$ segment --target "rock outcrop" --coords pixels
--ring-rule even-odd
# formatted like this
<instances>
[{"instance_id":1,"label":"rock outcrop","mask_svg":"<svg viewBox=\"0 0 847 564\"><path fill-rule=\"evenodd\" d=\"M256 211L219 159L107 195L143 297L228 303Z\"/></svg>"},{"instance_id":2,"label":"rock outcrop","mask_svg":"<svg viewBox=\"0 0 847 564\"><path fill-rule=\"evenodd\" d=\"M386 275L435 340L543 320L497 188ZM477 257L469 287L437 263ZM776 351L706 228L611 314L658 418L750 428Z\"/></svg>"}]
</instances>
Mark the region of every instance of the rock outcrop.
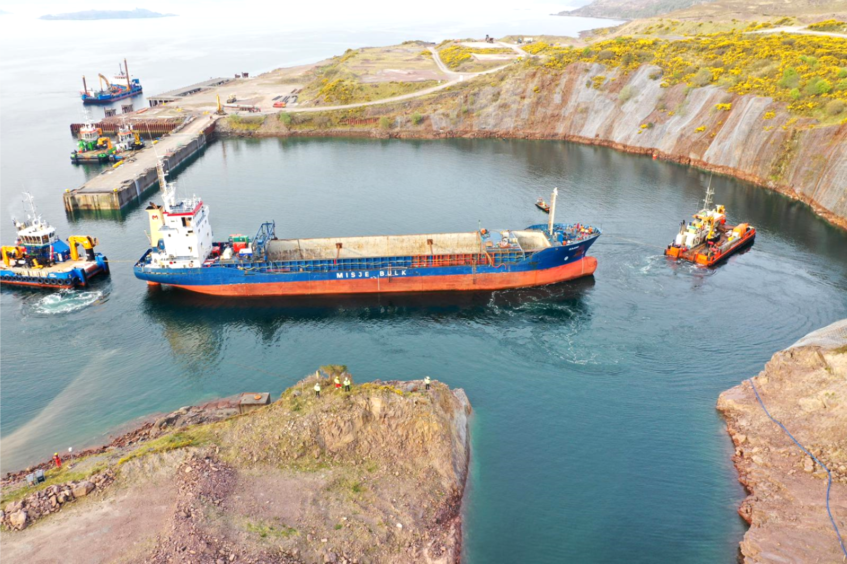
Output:
<instances>
[{"instance_id":1,"label":"rock outcrop","mask_svg":"<svg viewBox=\"0 0 847 564\"><path fill-rule=\"evenodd\" d=\"M120 452L120 460L110 459L108 473L115 486L105 489L97 477L43 489L7 508L3 538L4 557L32 562L49 561L59 555L64 563L115 560L115 537L127 548L120 555L121 562L316 562L320 563L395 562L453 563L461 560L461 506L469 464L468 418L472 410L464 392L434 381L428 391L422 382L376 381L353 386L350 392L334 387L335 366L304 379L271 405L221 421L183 426ZM43 518L31 528L26 525L52 512L53 501L64 506L62 519ZM67 500L90 496L86 503L68 504ZM323 387L319 398L312 389L318 381ZM107 516L111 525L104 528L101 520Z\"/></svg>"},{"instance_id":2,"label":"rock outcrop","mask_svg":"<svg viewBox=\"0 0 847 564\"><path fill-rule=\"evenodd\" d=\"M841 562L844 556L827 513L826 503L827 473L813 458L805 454L777 424L770 420L757 399L749 380L719 395L717 407L726 419L728 431L735 446L734 461L739 473L739 479L749 493L738 512L751 526L740 545L741 560L746 563L781 562ZM790 348L776 353L761 373L752 380L770 414L784 425L799 442L830 470L833 481L829 499L833 516L843 535L847 532L847 319L811 334Z\"/></svg>"},{"instance_id":3,"label":"rock outcrop","mask_svg":"<svg viewBox=\"0 0 847 564\"><path fill-rule=\"evenodd\" d=\"M105 488L114 481L115 475L111 469L94 475L84 480L51 485L44 489L36 491L19 500L8 503L0 514L0 523L6 528L12 530L22 530L37 520L59 510L68 503L88 495L96 489L101 490Z\"/></svg>"}]
</instances>

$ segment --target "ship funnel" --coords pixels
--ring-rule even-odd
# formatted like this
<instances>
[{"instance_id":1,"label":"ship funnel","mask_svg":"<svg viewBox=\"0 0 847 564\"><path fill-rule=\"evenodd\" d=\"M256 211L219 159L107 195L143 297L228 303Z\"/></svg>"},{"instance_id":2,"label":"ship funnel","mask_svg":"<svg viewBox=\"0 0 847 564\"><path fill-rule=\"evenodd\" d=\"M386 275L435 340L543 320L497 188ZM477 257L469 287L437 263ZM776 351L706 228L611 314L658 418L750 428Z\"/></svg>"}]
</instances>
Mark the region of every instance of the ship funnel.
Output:
<instances>
[{"instance_id":1,"label":"ship funnel","mask_svg":"<svg viewBox=\"0 0 847 564\"><path fill-rule=\"evenodd\" d=\"M150 231L149 235L151 247L157 247L162 237L159 230L164 226L163 208L151 202L149 206L146 209L148 215Z\"/></svg>"}]
</instances>

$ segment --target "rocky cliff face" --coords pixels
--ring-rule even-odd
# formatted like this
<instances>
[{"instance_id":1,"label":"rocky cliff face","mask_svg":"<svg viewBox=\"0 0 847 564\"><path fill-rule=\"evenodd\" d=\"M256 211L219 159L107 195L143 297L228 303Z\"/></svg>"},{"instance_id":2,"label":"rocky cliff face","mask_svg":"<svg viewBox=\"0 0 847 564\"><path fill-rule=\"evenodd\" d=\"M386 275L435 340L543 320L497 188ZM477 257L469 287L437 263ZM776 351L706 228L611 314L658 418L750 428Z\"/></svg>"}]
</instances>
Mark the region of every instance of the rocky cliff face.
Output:
<instances>
[{"instance_id":1,"label":"rocky cliff face","mask_svg":"<svg viewBox=\"0 0 847 564\"><path fill-rule=\"evenodd\" d=\"M42 562L255 562L314 563L403 562L458 563L461 552L461 505L469 463L468 419L471 409L464 392L436 382L426 391L422 382L375 382L355 385L350 393L335 388L329 375L319 372L286 391L278 401L252 412L216 422L184 426L113 455L99 454L96 462L115 480L76 502L61 504L58 516L45 511L43 517L21 531L3 531L3 555L11 561ZM33 507L41 497L63 492L64 485L44 489L19 504ZM316 397L312 388L319 381L322 387L321 397ZM92 461L84 459L74 461L79 469Z\"/></svg>"},{"instance_id":2,"label":"rocky cliff face","mask_svg":"<svg viewBox=\"0 0 847 564\"><path fill-rule=\"evenodd\" d=\"M806 202L831 221L847 227L847 124L815 128L813 120L792 118L785 110L785 105L766 98L734 95L716 87L686 88L683 84L663 89L659 68L645 65L626 77L600 65L573 64L562 72L527 70L511 75L500 85L483 87L465 99L469 111L458 121L453 107L433 112L431 122L435 130L459 129L462 133L564 139L610 146L618 149L647 154L732 175L781 192Z\"/></svg>"},{"instance_id":3,"label":"rocky cliff face","mask_svg":"<svg viewBox=\"0 0 847 564\"><path fill-rule=\"evenodd\" d=\"M726 419L728 430L736 449L733 459L739 473L739 479L749 493L739 509L739 514L751 525L740 546L741 560L746 563L779 562L841 562L844 556L828 516L826 506L827 472L811 457L806 455L767 415L757 400L750 382L746 381L720 395L717 406ZM847 320L810 335L793 347L777 353L753 381L768 411L832 473L833 482L830 497L832 513L843 535L847 532Z\"/></svg>"},{"instance_id":4,"label":"rocky cliff face","mask_svg":"<svg viewBox=\"0 0 847 564\"><path fill-rule=\"evenodd\" d=\"M560 139L606 146L625 151L644 154L735 176L806 202L829 221L847 228L847 123L819 127L813 119L792 117L783 104L764 97L734 95L716 87L689 88L682 84L663 89L660 69L646 64L627 76L601 65L576 63L561 71L518 64L497 74L466 81L437 94L397 105L375 106L356 110L355 118L391 117L392 128L344 126L344 119L333 120L323 116L292 114L303 123L286 127L271 115L258 130L247 133L219 125L221 134L263 136L316 135L360 135L378 137L500 137ZM415 112L424 117L416 126L411 117Z\"/></svg>"}]
</instances>

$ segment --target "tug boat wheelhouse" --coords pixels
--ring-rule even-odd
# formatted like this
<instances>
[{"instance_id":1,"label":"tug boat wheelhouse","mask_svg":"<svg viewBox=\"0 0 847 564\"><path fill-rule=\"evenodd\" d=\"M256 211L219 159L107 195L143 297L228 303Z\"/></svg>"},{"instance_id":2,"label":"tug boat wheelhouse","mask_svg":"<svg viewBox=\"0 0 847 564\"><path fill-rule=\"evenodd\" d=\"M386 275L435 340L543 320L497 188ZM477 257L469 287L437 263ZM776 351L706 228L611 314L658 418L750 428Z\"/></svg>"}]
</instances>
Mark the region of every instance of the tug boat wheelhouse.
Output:
<instances>
[{"instance_id":1,"label":"tug boat wheelhouse","mask_svg":"<svg viewBox=\"0 0 847 564\"><path fill-rule=\"evenodd\" d=\"M148 208L151 246L134 266L135 276L153 285L167 285L200 293L225 296L275 296L298 295L397 293L444 291L492 290L547 285L594 274L598 261L586 253L600 235L599 229L582 224L566 225L553 223L556 191L552 194L550 223L530 226L522 230L489 231L483 228L472 232L306 239L278 239L274 222L263 222L255 237L233 236L226 241L214 242L207 206L197 197L177 201L173 185L168 185L160 163L159 175L164 194L162 207L151 203Z\"/></svg>"}]
</instances>

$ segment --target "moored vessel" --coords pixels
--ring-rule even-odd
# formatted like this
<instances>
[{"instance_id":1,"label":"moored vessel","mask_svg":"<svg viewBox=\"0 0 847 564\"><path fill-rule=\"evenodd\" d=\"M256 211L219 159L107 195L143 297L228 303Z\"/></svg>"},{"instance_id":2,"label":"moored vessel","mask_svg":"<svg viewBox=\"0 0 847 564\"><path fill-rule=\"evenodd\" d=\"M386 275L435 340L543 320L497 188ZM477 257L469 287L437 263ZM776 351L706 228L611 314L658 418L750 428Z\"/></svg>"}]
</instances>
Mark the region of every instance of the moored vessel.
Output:
<instances>
[{"instance_id":1,"label":"moored vessel","mask_svg":"<svg viewBox=\"0 0 847 564\"><path fill-rule=\"evenodd\" d=\"M163 205L148 205L151 246L134 266L135 276L153 285L165 285L206 294L225 296L281 296L491 290L547 285L590 275L596 270L597 260L586 252L601 234L599 229L582 224L568 225L554 223L555 191L551 203L550 222L518 230L489 231L485 228L469 232L303 239L279 239L273 222L262 223L255 237L236 236L215 243L209 221L209 207L199 198L176 200L173 185L167 183L160 163L159 167L160 185L163 189Z\"/></svg>"},{"instance_id":2,"label":"moored vessel","mask_svg":"<svg viewBox=\"0 0 847 564\"><path fill-rule=\"evenodd\" d=\"M67 289L87 286L92 277L109 272L108 261L101 253L95 253L94 248L98 243L97 239L87 236L71 236L66 242L58 238L55 228L41 218L35 209L32 196L26 194L31 211L26 221L21 222L15 221L17 232L17 240L14 246L2 246L2 264L0 264L0 284L57 289ZM79 245L84 249L84 257L79 254Z\"/></svg>"},{"instance_id":3,"label":"moored vessel","mask_svg":"<svg viewBox=\"0 0 847 564\"><path fill-rule=\"evenodd\" d=\"M89 89L85 77L83 77L83 89L80 93L83 104L108 104L123 99L139 95L144 92L139 79L130 77L126 60L124 58L124 66L117 75L113 76L111 81L101 74L98 75L100 82L100 90L95 90Z\"/></svg>"},{"instance_id":4,"label":"moored vessel","mask_svg":"<svg viewBox=\"0 0 847 564\"><path fill-rule=\"evenodd\" d=\"M692 220L687 225L684 219L681 223L680 229L672 244L666 248L664 254L671 259L688 261L703 266L712 266L726 259L733 254L753 243L756 233L755 228L744 222L736 226L726 224L726 211L723 205L713 205L713 194L710 181L705 197L703 208L693 216Z\"/></svg>"}]
</instances>

